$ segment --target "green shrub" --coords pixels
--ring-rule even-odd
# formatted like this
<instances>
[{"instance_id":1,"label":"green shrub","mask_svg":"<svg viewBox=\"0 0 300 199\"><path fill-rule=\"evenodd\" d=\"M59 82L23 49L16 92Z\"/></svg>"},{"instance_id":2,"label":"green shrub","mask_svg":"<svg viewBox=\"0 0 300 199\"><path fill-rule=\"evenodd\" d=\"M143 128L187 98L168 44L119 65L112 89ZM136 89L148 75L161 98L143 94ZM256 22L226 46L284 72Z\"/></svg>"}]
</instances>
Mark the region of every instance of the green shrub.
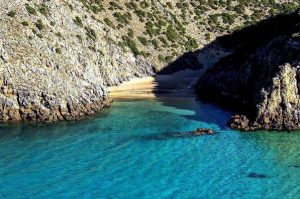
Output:
<instances>
[{"instance_id":1,"label":"green shrub","mask_svg":"<svg viewBox=\"0 0 300 199\"><path fill-rule=\"evenodd\" d=\"M36 27L40 30L41 30L45 29L45 25L43 23L41 19L38 19L35 25L36 25Z\"/></svg>"},{"instance_id":2,"label":"green shrub","mask_svg":"<svg viewBox=\"0 0 300 199\"><path fill-rule=\"evenodd\" d=\"M208 42L209 41L211 40L211 36L210 33L205 33L205 38Z\"/></svg>"},{"instance_id":3,"label":"green shrub","mask_svg":"<svg viewBox=\"0 0 300 199\"><path fill-rule=\"evenodd\" d=\"M36 30L32 28L33 35L34 33L36 35L37 34L37 30Z\"/></svg>"},{"instance_id":4,"label":"green shrub","mask_svg":"<svg viewBox=\"0 0 300 199\"><path fill-rule=\"evenodd\" d=\"M165 59L166 62L169 63L173 60L173 56L166 56Z\"/></svg>"},{"instance_id":5,"label":"green shrub","mask_svg":"<svg viewBox=\"0 0 300 199\"><path fill-rule=\"evenodd\" d=\"M217 25L219 23L218 20L218 14L211 14L213 15L209 15L209 23L211 23Z\"/></svg>"},{"instance_id":6,"label":"green shrub","mask_svg":"<svg viewBox=\"0 0 300 199\"><path fill-rule=\"evenodd\" d=\"M26 21L24 21L20 23L24 26L29 26L29 23Z\"/></svg>"},{"instance_id":7,"label":"green shrub","mask_svg":"<svg viewBox=\"0 0 300 199\"><path fill-rule=\"evenodd\" d=\"M132 38L133 38L134 34L133 30L131 28L127 30L129 31L128 32L127 35Z\"/></svg>"},{"instance_id":8,"label":"green shrub","mask_svg":"<svg viewBox=\"0 0 300 199\"><path fill-rule=\"evenodd\" d=\"M163 62L165 62L166 61L164 56L160 54L159 53L158 58L159 60Z\"/></svg>"},{"instance_id":9,"label":"green shrub","mask_svg":"<svg viewBox=\"0 0 300 199\"><path fill-rule=\"evenodd\" d=\"M293 12L297 9L298 5L296 3L292 2L286 2L281 5L281 9L283 13L289 13Z\"/></svg>"},{"instance_id":10,"label":"green shrub","mask_svg":"<svg viewBox=\"0 0 300 199\"><path fill-rule=\"evenodd\" d=\"M122 6L121 6L117 3L113 1L112 1L109 3L113 11L113 9L118 9L122 10L123 9Z\"/></svg>"},{"instance_id":11,"label":"green shrub","mask_svg":"<svg viewBox=\"0 0 300 199\"><path fill-rule=\"evenodd\" d=\"M41 4L39 8L40 13L44 15L44 16L48 16L50 14L49 7L48 9L47 5L43 4Z\"/></svg>"},{"instance_id":12,"label":"green shrub","mask_svg":"<svg viewBox=\"0 0 300 199\"><path fill-rule=\"evenodd\" d=\"M222 15L222 19L224 23L232 25L235 21L235 17L237 16L233 15L232 15L228 13L223 13Z\"/></svg>"},{"instance_id":13,"label":"green shrub","mask_svg":"<svg viewBox=\"0 0 300 199\"><path fill-rule=\"evenodd\" d=\"M141 7L143 8L147 8L151 5L145 0L141 2Z\"/></svg>"},{"instance_id":14,"label":"green shrub","mask_svg":"<svg viewBox=\"0 0 300 199\"><path fill-rule=\"evenodd\" d=\"M138 37L139 42L144 45L147 45L148 43L146 38L144 37Z\"/></svg>"},{"instance_id":15,"label":"green shrub","mask_svg":"<svg viewBox=\"0 0 300 199\"><path fill-rule=\"evenodd\" d=\"M80 17L78 16L76 16L74 20L73 18L74 23L80 27L83 27L83 23Z\"/></svg>"},{"instance_id":16,"label":"green shrub","mask_svg":"<svg viewBox=\"0 0 300 199\"><path fill-rule=\"evenodd\" d=\"M171 2L167 2L166 5L171 9L173 9L173 7Z\"/></svg>"},{"instance_id":17,"label":"green shrub","mask_svg":"<svg viewBox=\"0 0 300 199\"><path fill-rule=\"evenodd\" d=\"M37 15L37 13L36 9L28 4L25 4L25 7L28 13L33 15Z\"/></svg>"},{"instance_id":18,"label":"green shrub","mask_svg":"<svg viewBox=\"0 0 300 199\"><path fill-rule=\"evenodd\" d=\"M127 36L123 36L122 39L123 37L124 45L128 47L129 47L132 52L135 56L140 55L140 53L136 45L135 41Z\"/></svg>"},{"instance_id":19,"label":"green shrub","mask_svg":"<svg viewBox=\"0 0 300 199\"><path fill-rule=\"evenodd\" d=\"M150 37L159 35L161 30L161 27L157 28L153 27L155 26L151 21L147 21L146 23L146 27L145 25L146 31L147 33Z\"/></svg>"},{"instance_id":20,"label":"green shrub","mask_svg":"<svg viewBox=\"0 0 300 199\"><path fill-rule=\"evenodd\" d=\"M70 4L68 4L68 6L72 12L74 10L73 6Z\"/></svg>"},{"instance_id":21,"label":"green shrub","mask_svg":"<svg viewBox=\"0 0 300 199\"><path fill-rule=\"evenodd\" d=\"M115 26L112 21L107 18L104 18L104 22L109 26L113 28L115 28Z\"/></svg>"},{"instance_id":22,"label":"green shrub","mask_svg":"<svg viewBox=\"0 0 300 199\"><path fill-rule=\"evenodd\" d=\"M127 24L126 25L129 23L130 17L130 16L126 14L121 14L120 12L116 12L112 15L115 17L117 21L123 24Z\"/></svg>"},{"instance_id":23,"label":"green shrub","mask_svg":"<svg viewBox=\"0 0 300 199\"><path fill-rule=\"evenodd\" d=\"M164 37L161 36L157 38L165 45L168 45L168 43Z\"/></svg>"},{"instance_id":24,"label":"green shrub","mask_svg":"<svg viewBox=\"0 0 300 199\"><path fill-rule=\"evenodd\" d=\"M6 14L11 17L15 17L16 15L16 11L11 11Z\"/></svg>"},{"instance_id":25,"label":"green shrub","mask_svg":"<svg viewBox=\"0 0 300 199\"><path fill-rule=\"evenodd\" d=\"M54 34L56 35L56 36L60 38L63 38L62 34L59 32L58 32Z\"/></svg>"},{"instance_id":26,"label":"green shrub","mask_svg":"<svg viewBox=\"0 0 300 199\"><path fill-rule=\"evenodd\" d=\"M155 49L158 49L159 48L158 41L155 39L154 38L151 42Z\"/></svg>"},{"instance_id":27,"label":"green shrub","mask_svg":"<svg viewBox=\"0 0 300 199\"><path fill-rule=\"evenodd\" d=\"M178 40L178 35L175 29L173 29L173 28L170 24L167 28L166 35L167 39L172 42L174 42L177 38Z\"/></svg>"},{"instance_id":28,"label":"green shrub","mask_svg":"<svg viewBox=\"0 0 300 199\"><path fill-rule=\"evenodd\" d=\"M76 35L76 37L80 40L82 40L82 36L80 35Z\"/></svg>"},{"instance_id":29,"label":"green shrub","mask_svg":"<svg viewBox=\"0 0 300 199\"><path fill-rule=\"evenodd\" d=\"M196 40L197 39L191 38L190 37L186 43L185 42L185 47L187 51L192 51L198 48L199 48L199 46Z\"/></svg>"},{"instance_id":30,"label":"green shrub","mask_svg":"<svg viewBox=\"0 0 300 199\"><path fill-rule=\"evenodd\" d=\"M143 10L137 9L133 12L140 18L142 18L146 16L146 14Z\"/></svg>"},{"instance_id":31,"label":"green shrub","mask_svg":"<svg viewBox=\"0 0 300 199\"><path fill-rule=\"evenodd\" d=\"M94 29L93 31L93 29L89 27L85 27L86 33L86 34L88 38L93 40L96 41L97 37L97 35L95 31Z\"/></svg>"},{"instance_id":32,"label":"green shrub","mask_svg":"<svg viewBox=\"0 0 300 199\"><path fill-rule=\"evenodd\" d=\"M55 51L57 54L62 54L62 50L60 48L56 48Z\"/></svg>"}]
</instances>

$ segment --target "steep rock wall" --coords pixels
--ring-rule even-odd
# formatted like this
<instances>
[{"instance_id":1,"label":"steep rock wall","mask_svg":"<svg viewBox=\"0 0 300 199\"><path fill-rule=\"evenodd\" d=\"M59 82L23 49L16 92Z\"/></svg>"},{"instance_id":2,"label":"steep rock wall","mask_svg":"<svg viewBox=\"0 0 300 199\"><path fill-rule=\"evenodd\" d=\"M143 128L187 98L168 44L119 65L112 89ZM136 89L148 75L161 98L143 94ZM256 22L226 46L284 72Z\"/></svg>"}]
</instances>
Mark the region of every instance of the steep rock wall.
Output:
<instances>
[{"instance_id":1,"label":"steep rock wall","mask_svg":"<svg viewBox=\"0 0 300 199\"><path fill-rule=\"evenodd\" d=\"M245 43L239 42L233 47L234 53L222 59L199 80L197 87L197 92L202 99L209 100L230 108L238 113L230 118L229 125L233 128L243 130L268 129L285 130L300 129L300 110L299 101L300 95L299 91L300 79L300 54L299 25L300 21L299 12L287 15L279 16L267 22L267 26L263 22L261 27L254 27L244 31L248 34L239 34L230 36L229 39L234 39L238 36L240 40L244 36ZM263 33L261 28L265 28L270 33ZM274 26L274 32L271 31ZM261 36L265 38L257 38Z\"/></svg>"},{"instance_id":2,"label":"steep rock wall","mask_svg":"<svg viewBox=\"0 0 300 199\"><path fill-rule=\"evenodd\" d=\"M52 12L46 16L39 13L30 14L26 6L27 0L17 1L0 1L0 24L1 28L0 35L0 120L5 121L31 120L38 121L75 120L91 114L105 106L109 105L110 100L108 96L107 86L117 84L132 77L153 75L153 65L136 57L130 52L126 52L113 43L108 42L105 38L107 34L113 35L118 33L105 31L105 26L95 22L82 7L81 1L73 1L72 10L62 1L52 1L48 5ZM73 20L79 15L86 15L85 28L79 28ZM7 14L9 10L14 10L18 13L18 17L13 17ZM33 1L37 4L42 4L44 1ZM27 28L25 22L35 28Z\"/></svg>"}]
</instances>

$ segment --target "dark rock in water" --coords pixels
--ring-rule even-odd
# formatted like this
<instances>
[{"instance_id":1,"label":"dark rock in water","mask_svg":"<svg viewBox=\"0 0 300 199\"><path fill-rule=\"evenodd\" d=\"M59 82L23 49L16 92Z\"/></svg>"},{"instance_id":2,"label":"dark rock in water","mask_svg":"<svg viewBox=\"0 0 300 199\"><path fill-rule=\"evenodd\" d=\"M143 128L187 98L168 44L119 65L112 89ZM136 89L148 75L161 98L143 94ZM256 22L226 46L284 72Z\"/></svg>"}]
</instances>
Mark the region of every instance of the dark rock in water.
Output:
<instances>
[{"instance_id":1,"label":"dark rock in water","mask_svg":"<svg viewBox=\"0 0 300 199\"><path fill-rule=\"evenodd\" d=\"M300 165L294 165L290 167L296 168L300 168Z\"/></svg>"},{"instance_id":2,"label":"dark rock in water","mask_svg":"<svg viewBox=\"0 0 300 199\"><path fill-rule=\"evenodd\" d=\"M168 132L156 134L152 134L148 135L140 136L137 138L148 141L149 140L154 141L152 140L158 141L170 139L181 139L190 138L196 136L209 135L213 135L214 133L215 132L209 129L199 128L194 131L186 132Z\"/></svg>"},{"instance_id":3,"label":"dark rock in water","mask_svg":"<svg viewBox=\"0 0 300 199\"><path fill-rule=\"evenodd\" d=\"M260 129L275 130L287 130L300 129L300 39L299 35L300 31L300 17L296 12L291 14L279 15L261 22L256 25L248 27L220 39L220 44L225 48L231 49L233 53L221 59L213 68L209 69L199 81L197 85L197 92L202 99L212 101L235 110L239 114L232 117L228 123L231 128L242 130L256 130Z\"/></svg>"},{"instance_id":4,"label":"dark rock in water","mask_svg":"<svg viewBox=\"0 0 300 199\"><path fill-rule=\"evenodd\" d=\"M264 174L253 173L255 172L248 174L248 176L246 177L253 178L266 178L268 177Z\"/></svg>"},{"instance_id":5,"label":"dark rock in water","mask_svg":"<svg viewBox=\"0 0 300 199\"><path fill-rule=\"evenodd\" d=\"M242 115L236 115L232 116L228 122L228 124L231 128L241 130L249 130L250 126L249 128L249 120L246 116Z\"/></svg>"},{"instance_id":6,"label":"dark rock in water","mask_svg":"<svg viewBox=\"0 0 300 199\"><path fill-rule=\"evenodd\" d=\"M195 136L208 135L213 135L214 133L214 131L210 129L200 128L198 128L194 131L188 132L187 135Z\"/></svg>"}]
</instances>

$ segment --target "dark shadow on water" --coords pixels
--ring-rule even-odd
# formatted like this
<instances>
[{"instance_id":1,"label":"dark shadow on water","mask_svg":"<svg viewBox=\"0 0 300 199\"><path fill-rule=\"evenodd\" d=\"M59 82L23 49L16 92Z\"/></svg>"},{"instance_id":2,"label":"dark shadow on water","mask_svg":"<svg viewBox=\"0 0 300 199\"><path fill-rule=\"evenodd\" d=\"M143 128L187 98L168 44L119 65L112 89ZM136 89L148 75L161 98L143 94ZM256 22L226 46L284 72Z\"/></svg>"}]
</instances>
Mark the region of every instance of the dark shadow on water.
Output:
<instances>
[{"instance_id":1,"label":"dark shadow on water","mask_svg":"<svg viewBox=\"0 0 300 199\"><path fill-rule=\"evenodd\" d=\"M211 137L214 135L208 135L196 136L192 135L187 132L164 132L166 133L153 134L138 136L134 139L137 139L141 141L160 141L172 139L183 139L188 138L205 137L209 136Z\"/></svg>"},{"instance_id":2,"label":"dark shadow on water","mask_svg":"<svg viewBox=\"0 0 300 199\"><path fill-rule=\"evenodd\" d=\"M214 125L218 126L219 129L214 129L217 130L228 130L227 123L228 118L229 118L232 113L228 111L224 110L218 106L210 103L204 102L198 100L195 95L194 96L184 97L186 96L180 97L157 97L157 100L163 104L165 106L172 107L178 109L186 110L194 112L193 114L181 115L181 117L183 117L189 120L197 121L198 122L202 122L208 125ZM202 128L206 126L198 126L198 128Z\"/></svg>"},{"instance_id":3,"label":"dark shadow on water","mask_svg":"<svg viewBox=\"0 0 300 199\"><path fill-rule=\"evenodd\" d=\"M247 177L249 178L253 178L262 179L269 177L267 175L253 172L251 173L249 173Z\"/></svg>"}]
</instances>

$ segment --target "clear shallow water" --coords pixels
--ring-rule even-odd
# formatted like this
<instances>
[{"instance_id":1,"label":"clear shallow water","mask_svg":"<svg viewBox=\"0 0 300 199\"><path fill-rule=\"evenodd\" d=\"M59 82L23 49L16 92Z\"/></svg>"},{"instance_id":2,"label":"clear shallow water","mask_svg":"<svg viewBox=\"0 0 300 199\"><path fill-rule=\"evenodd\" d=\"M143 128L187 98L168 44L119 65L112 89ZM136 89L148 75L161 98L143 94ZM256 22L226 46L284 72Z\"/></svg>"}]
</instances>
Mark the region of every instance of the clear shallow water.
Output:
<instances>
[{"instance_id":1,"label":"clear shallow water","mask_svg":"<svg viewBox=\"0 0 300 199\"><path fill-rule=\"evenodd\" d=\"M230 114L213 106L196 102L193 98L169 99L115 102L112 108L104 110L96 117L78 122L64 122L53 125L41 125L37 126L27 125L0 125L0 198L7 198L152 198L286 198L300 198L300 133L272 133L268 132L248 133L240 133L226 128L226 122ZM173 137L173 132L193 130L198 127L205 127L214 129L218 134L211 136L184 138ZM266 178L252 178L247 176L251 173L256 173Z\"/></svg>"}]
</instances>

